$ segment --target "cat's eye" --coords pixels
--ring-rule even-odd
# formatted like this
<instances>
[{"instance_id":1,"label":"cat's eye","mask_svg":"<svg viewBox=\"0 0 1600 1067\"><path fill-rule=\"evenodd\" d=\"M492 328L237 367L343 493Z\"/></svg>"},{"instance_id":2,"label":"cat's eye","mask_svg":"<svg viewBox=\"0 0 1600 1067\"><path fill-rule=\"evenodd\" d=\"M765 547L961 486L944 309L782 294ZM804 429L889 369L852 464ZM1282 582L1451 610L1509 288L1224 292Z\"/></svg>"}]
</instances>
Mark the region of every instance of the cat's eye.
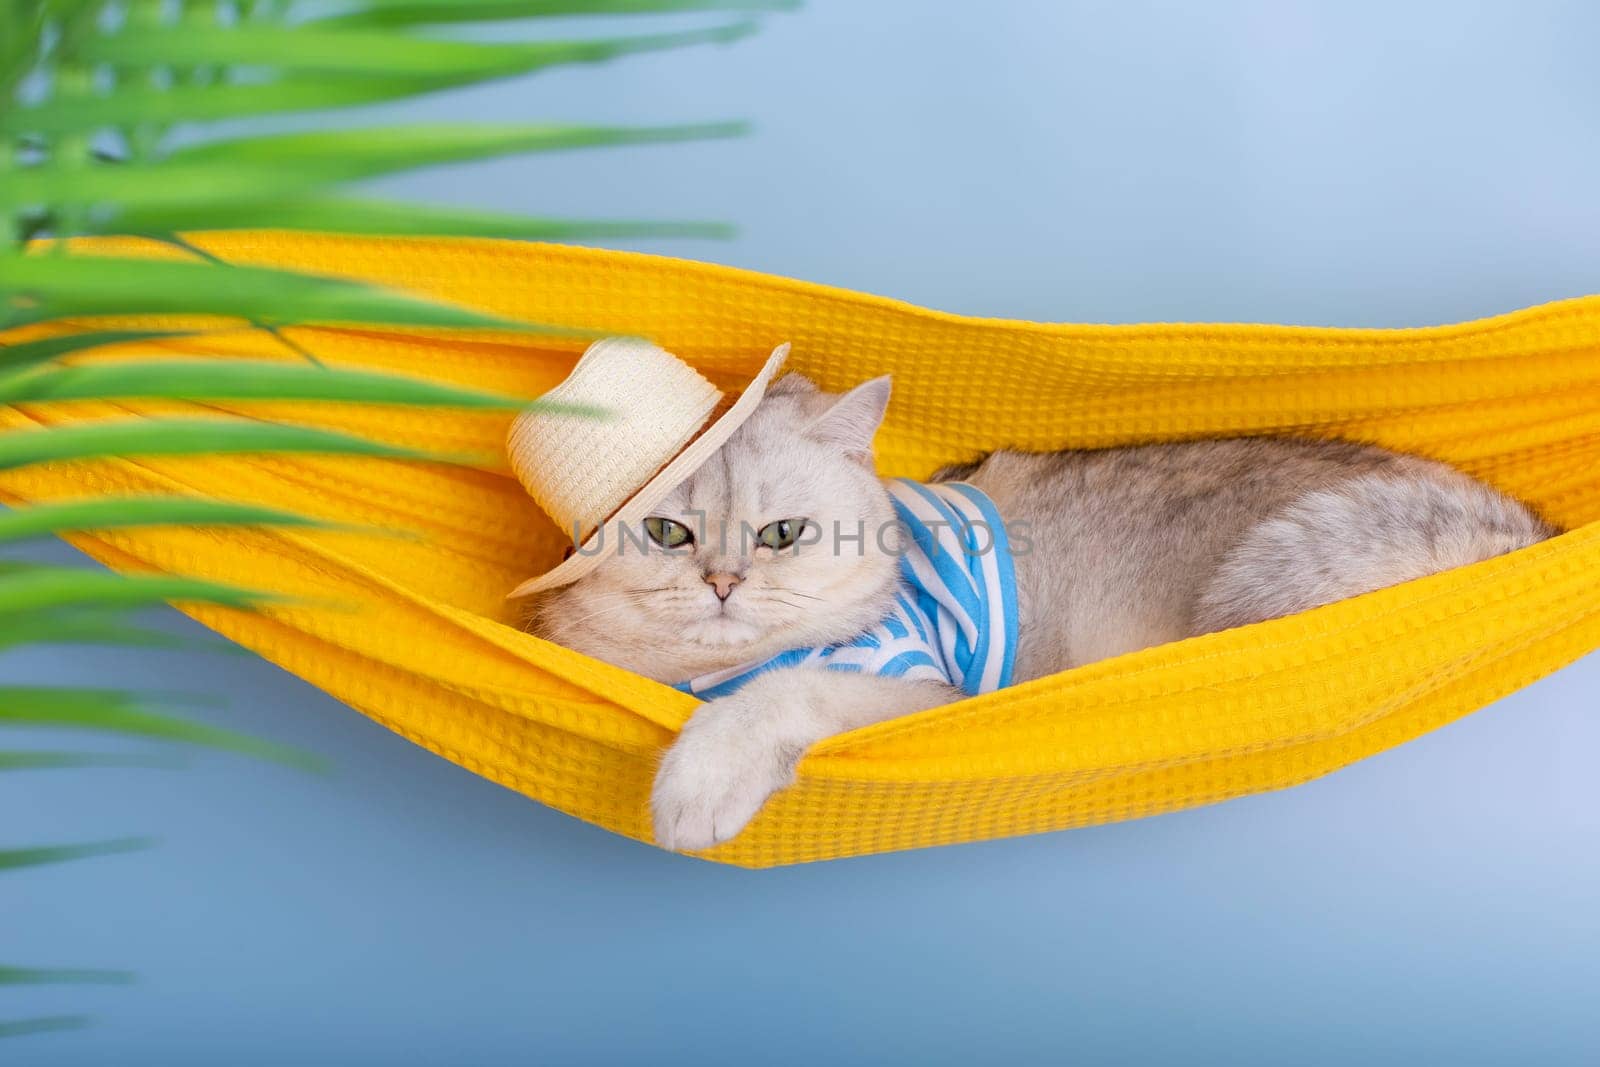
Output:
<instances>
[{"instance_id":1,"label":"cat's eye","mask_svg":"<svg viewBox=\"0 0 1600 1067\"><path fill-rule=\"evenodd\" d=\"M692 533L686 525L666 518L652 516L644 519L644 525L649 536L657 544L666 548L677 548L692 543L693 539Z\"/></svg>"},{"instance_id":2,"label":"cat's eye","mask_svg":"<svg viewBox=\"0 0 1600 1067\"><path fill-rule=\"evenodd\" d=\"M757 542L761 546L777 549L787 548L793 545L805 527L807 520L798 518L774 521L764 526L757 532Z\"/></svg>"}]
</instances>

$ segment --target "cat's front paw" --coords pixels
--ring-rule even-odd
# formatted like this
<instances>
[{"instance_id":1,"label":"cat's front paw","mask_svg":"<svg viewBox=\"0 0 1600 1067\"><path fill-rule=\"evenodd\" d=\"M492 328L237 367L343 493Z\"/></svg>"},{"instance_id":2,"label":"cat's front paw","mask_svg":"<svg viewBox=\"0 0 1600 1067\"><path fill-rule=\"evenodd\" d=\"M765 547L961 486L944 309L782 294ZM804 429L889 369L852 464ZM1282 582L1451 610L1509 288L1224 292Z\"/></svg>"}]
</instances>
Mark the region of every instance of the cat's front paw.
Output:
<instances>
[{"instance_id":1,"label":"cat's front paw","mask_svg":"<svg viewBox=\"0 0 1600 1067\"><path fill-rule=\"evenodd\" d=\"M744 707L736 695L700 707L664 757L656 775L651 801L656 842L673 851L695 851L712 847L739 834L773 793L792 783L799 752L775 742L760 716L760 709Z\"/></svg>"}]
</instances>

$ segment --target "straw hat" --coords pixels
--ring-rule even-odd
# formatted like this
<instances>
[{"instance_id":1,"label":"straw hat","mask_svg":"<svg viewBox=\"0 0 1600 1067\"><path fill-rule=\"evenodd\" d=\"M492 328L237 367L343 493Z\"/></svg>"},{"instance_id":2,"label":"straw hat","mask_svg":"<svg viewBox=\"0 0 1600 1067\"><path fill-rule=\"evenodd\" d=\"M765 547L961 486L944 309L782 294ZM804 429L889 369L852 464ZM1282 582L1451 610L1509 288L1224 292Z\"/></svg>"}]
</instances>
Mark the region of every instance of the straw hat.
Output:
<instances>
[{"instance_id":1,"label":"straw hat","mask_svg":"<svg viewBox=\"0 0 1600 1067\"><path fill-rule=\"evenodd\" d=\"M572 583L596 568L603 556L594 546L605 524L629 525L641 521L675 488L716 452L751 414L790 350L788 343L778 346L755 377L732 402L688 364L652 343L637 338L610 338L591 344L564 381L540 399L547 402L603 409L605 418L529 410L515 419L506 438L510 465L520 483L553 521L583 546L550 571L522 583L508 597L521 597Z\"/></svg>"}]
</instances>

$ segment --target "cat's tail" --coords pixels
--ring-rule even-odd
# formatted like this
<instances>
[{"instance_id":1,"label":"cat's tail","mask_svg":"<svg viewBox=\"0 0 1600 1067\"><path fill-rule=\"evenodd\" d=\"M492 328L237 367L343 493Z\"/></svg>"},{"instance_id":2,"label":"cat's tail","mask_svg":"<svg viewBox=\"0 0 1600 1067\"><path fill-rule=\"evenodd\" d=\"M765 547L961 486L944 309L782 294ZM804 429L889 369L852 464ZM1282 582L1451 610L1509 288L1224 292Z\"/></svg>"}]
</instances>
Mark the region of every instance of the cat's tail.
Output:
<instances>
[{"instance_id":1,"label":"cat's tail","mask_svg":"<svg viewBox=\"0 0 1600 1067\"><path fill-rule=\"evenodd\" d=\"M1545 540L1556 532L1522 504L1457 471L1429 463L1425 473L1381 471L1356 476L1333 486L1306 493L1281 511L1257 523L1225 557L1201 597L1196 612L1196 632L1207 632L1275 618L1497 556Z\"/></svg>"}]
</instances>

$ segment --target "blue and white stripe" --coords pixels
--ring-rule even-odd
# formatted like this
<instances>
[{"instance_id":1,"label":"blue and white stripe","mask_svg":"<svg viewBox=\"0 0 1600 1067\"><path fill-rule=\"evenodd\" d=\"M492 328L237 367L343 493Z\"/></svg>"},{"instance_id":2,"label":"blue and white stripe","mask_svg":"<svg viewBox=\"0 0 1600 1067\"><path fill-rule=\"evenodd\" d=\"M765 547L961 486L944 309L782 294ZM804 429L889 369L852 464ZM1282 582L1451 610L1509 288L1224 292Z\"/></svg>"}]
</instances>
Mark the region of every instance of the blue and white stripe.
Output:
<instances>
[{"instance_id":1,"label":"blue and white stripe","mask_svg":"<svg viewBox=\"0 0 1600 1067\"><path fill-rule=\"evenodd\" d=\"M898 517L911 535L901 562L901 585L890 613L880 624L851 640L826 647L794 649L763 660L696 677L676 687L707 700L731 694L759 673L802 665L945 682L976 696L1011 684L1017 638L1018 618L1013 560L1003 521L992 501L977 488L962 482L923 484L902 478L885 482Z\"/></svg>"}]
</instances>

